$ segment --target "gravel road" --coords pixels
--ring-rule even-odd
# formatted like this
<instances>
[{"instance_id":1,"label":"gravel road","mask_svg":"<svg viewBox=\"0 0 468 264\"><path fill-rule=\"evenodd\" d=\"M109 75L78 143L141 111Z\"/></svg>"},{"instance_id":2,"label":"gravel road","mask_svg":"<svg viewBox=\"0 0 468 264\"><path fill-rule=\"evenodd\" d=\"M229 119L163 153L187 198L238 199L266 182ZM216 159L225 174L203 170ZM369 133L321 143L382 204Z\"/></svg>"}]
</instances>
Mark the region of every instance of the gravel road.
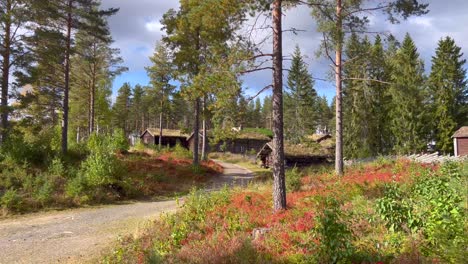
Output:
<instances>
[{"instance_id":1,"label":"gravel road","mask_svg":"<svg viewBox=\"0 0 468 264\"><path fill-rule=\"evenodd\" d=\"M108 250L116 242L118 237L130 234L136 234L149 220L157 218L161 213L174 211L178 208L175 200L170 201L148 202L139 202L120 205L115 205L31 214L0 221L0 263L87 263L96 262L103 251ZM224 167L224 173L207 185L207 191L215 190L226 184L230 186L237 185L246 185L253 177L253 173L237 165L216 161Z\"/></svg>"}]
</instances>

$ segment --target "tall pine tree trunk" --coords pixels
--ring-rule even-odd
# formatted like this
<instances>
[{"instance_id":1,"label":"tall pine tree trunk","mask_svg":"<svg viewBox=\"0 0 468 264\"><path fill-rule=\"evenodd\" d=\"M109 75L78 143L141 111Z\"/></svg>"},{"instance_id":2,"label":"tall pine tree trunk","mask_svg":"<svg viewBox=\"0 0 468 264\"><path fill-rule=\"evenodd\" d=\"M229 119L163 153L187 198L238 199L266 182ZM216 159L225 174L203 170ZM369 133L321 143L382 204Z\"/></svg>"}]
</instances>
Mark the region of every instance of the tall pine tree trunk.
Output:
<instances>
[{"instance_id":1,"label":"tall pine tree trunk","mask_svg":"<svg viewBox=\"0 0 468 264\"><path fill-rule=\"evenodd\" d=\"M159 139L158 144L159 145L158 147L160 151L162 148L163 127L163 114L162 109L163 105L163 101L161 99L161 109L159 119Z\"/></svg>"},{"instance_id":2,"label":"tall pine tree trunk","mask_svg":"<svg viewBox=\"0 0 468 264\"><path fill-rule=\"evenodd\" d=\"M94 132L95 122L95 104L96 84L96 63L93 63L92 79L90 93L90 122L89 127L90 131L90 135ZM94 48L96 51L96 48L94 44Z\"/></svg>"},{"instance_id":3,"label":"tall pine tree trunk","mask_svg":"<svg viewBox=\"0 0 468 264\"><path fill-rule=\"evenodd\" d=\"M195 101L195 115L193 127L194 127L194 132L193 130L194 136L194 142L193 161L193 165L198 166L199 164L199 129L200 109L200 100L198 97Z\"/></svg>"},{"instance_id":4,"label":"tall pine tree trunk","mask_svg":"<svg viewBox=\"0 0 468 264\"><path fill-rule=\"evenodd\" d=\"M337 20L336 25L336 29L339 33L338 39L336 44L335 57L335 68L336 90L336 137L335 160L335 171L337 175L342 175L344 170L343 153L343 129L342 120L343 116L342 109L342 41L342 2L341 0L337 0L336 12Z\"/></svg>"},{"instance_id":5,"label":"tall pine tree trunk","mask_svg":"<svg viewBox=\"0 0 468 264\"><path fill-rule=\"evenodd\" d=\"M273 175L274 179L273 190L273 203L275 211L286 209L286 195L285 178L284 157L283 124L283 100L282 59L282 13L281 0L274 0L272 13L273 23L273 95L272 99L273 107L273 154Z\"/></svg>"},{"instance_id":6,"label":"tall pine tree trunk","mask_svg":"<svg viewBox=\"0 0 468 264\"><path fill-rule=\"evenodd\" d=\"M200 127L199 129L200 117L200 99L198 96L195 101L195 118L193 127L194 131L193 130L194 136L194 146L193 161L193 165L198 166L199 164L199 133ZM197 35L195 48L197 52L199 52L201 48L200 37L200 31L198 28L196 36ZM198 74L199 72L199 68L198 64L195 68L195 73ZM204 61L203 60L199 54L200 58L200 61Z\"/></svg>"},{"instance_id":7,"label":"tall pine tree trunk","mask_svg":"<svg viewBox=\"0 0 468 264\"><path fill-rule=\"evenodd\" d=\"M11 37L11 23L12 25L11 16L11 1L9 0L6 3L5 17L6 16L5 22L4 43L4 51L2 54L3 59L2 68L1 98L1 141L4 142L7 136L8 132L8 99L9 85L10 63Z\"/></svg>"},{"instance_id":8,"label":"tall pine tree trunk","mask_svg":"<svg viewBox=\"0 0 468 264\"><path fill-rule=\"evenodd\" d=\"M69 96L70 74L70 64L71 42L72 16L73 0L69 0L68 3L67 30L66 28L66 39L65 62L65 81L64 86L63 109L63 116L62 133L62 137L61 148L62 154L66 154L68 146L68 127L69 105Z\"/></svg>"},{"instance_id":9,"label":"tall pine tree trunk","mask_svg":"<svg viewBox=\"0 0 468 264\"><path fill-rule=\"evenodd\" d=\"M207 142L206 123L206 95L203 99L203 111L202 130L202 150L201 159L204 161L208 159L207 154Z\"/></svg>"}]
</instances>

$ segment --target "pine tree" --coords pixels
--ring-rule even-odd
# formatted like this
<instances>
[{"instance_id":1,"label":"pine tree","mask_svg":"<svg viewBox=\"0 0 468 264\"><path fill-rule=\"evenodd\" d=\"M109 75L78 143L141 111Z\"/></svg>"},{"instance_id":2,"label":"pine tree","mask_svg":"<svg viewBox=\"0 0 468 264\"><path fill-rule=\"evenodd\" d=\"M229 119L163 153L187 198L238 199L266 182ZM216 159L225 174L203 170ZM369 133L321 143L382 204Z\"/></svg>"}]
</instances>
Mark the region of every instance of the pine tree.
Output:
<instances>
[{"instance_id":1,"label":"pine tree","mask_svg":"<svg viewBox=\"0 0 468 264\"><path fill-rule=\"evenodd\" d=\"M446 154L453 153L453 143L451 137L455 131L459 127L468 123L468 89L466 77L466 70L464 67L466 60L462 58L461 48L457 46L452 38L447 37L438 41L438 46L436 50L436 54L432 59L432 67L429 79L429 87L432 97L433 120L437 120L434 124L433 130L437 149Z\"/></svg>"},{"instance_id":2,"label":"pine tree","mask_svg":"<svg viewBox=\"0 0 468 264\"><path fill-rule=\"evenodd\" d=\"M427 135L424 107L424 66L422 61L419 57L416 46L410 36L407 33L401 47L396 53L391 62L391 83L389 91L392 98L390 111L392 136L394 143L394 151L400 154L405 154L417 152L424 150L426 145Z\"/></svg>"},{"instance_id":3,"label":"pine tree","mask_svg":"<svg viewBox=\"0 0 468 264\"><path fill-rule=\"evenodd\" d=\"M153 87L155 94L157 94L158 101L159 123L159 148L161 148L162 144L163 117L166 112L166 116L168 116L169 103L175 88L175 86L170 84L170 82L174 76L174 72L173 65L166 46L159 44L156 46L156 50L154 54L150 59L153 64L151 67L147 67L146 69L150 78L152 87Z\"/></svg>"},{"instance_id":4,"label":"pine tree","mask_svg":"<svg viewBox=\"0 0 468 264\"><path fill-rule=\"evenodd\" d=\"M71 58L71 64L75 66L71 75L70 108L70 126L72 130L76 129L85 135L85 131L88 135L96 130L96 116L102 114L97 111L96 102L100 101L102 105L106 100L97 96L104 94L100 91L107 89L115 76L126 70L126 68L119 65L124 61L118 56L120 52L118 49L111 48L112 39L109 31L105 31L106 35L96 35L101 32L91 33L83 30L79 30L76 35L75 53ZM107 24L103 17L100 20L91 21L93 28L96 23L103 24ZM107 113L109 109L98 109Z\"/></svg>"},{"instance_id":5,"label":"pine tree","mask_svg":"<svg viewBox=\"0 0 468 264\"><path fill-rule=\"evenodd\" d=\"M21 70L25 68L30 59L26 51L25 38L26 32L22 30L27 22L31 21L31 0L0 0L0 7L0 83L1 93L0 116L0 141L4 141L8 134L9 125L8 118L11 109L9 108L8 101L10 99L11 87L11 82L10 77L12 74L17 76L21 74Z\"/></svg>"},{"instance_id":6,"label":"pine tree","mask_svg":"<svg viewBox=\"0 0 468 264\"><path fill-rule=\"evenodd\" d=\"M291 67L288 74L287 87L284 98L285 132L285 139L298 143L304 136L315 132L316 122L316 100L317 94L313 86L314 82L311 75L308 73L307 65L304 61L300 50L297 45L292 58Z\"/></svg>"},{"instance_id":7,"label":"pine tree","mask_svg":"<svg viewBox=\"0 0 468 264\"><path fill-rule=\"evenodd\" d=\"M67 151L68 147L69 111L69 103L71 80L71 59L75 51L76 35L77 31L85 31L96 36L108 36L108 32L107 23L102 23L103 19L116 13L118 9L99 10L100 0L36 0L32 2L37 10L37 26L42 28L46 31L53 31L61 33L64 39L63 54L64 57L63 64L64 79L61 88L63 92L62 103L62 131L61 150L64 155Z\"/></svg>"},{"instance_id":8,"label":"pine tree","mask_svg":"<svg viewBox=\"0 0 468 264\"><path fill-rule=\"evenodd\" d=\"M236 30L240 28L245 16L243 1L215 0L198 1L192 0L180 0L180 6L178 11L170 9L163 17L162 22L168 35L164 38L164 42L172 49L174 57L173 62L177 69L179 78L183 84L184 90L184 95L189 99L194 101L193 133L198 134L200 129L200 108L201 100L209 95L205 89L213 88L196 81L197 77L204 81L203 75L207 70L209 73L210 61L210 57L222 56L229 46L228 42L235 39L234 37ZM199 161L198 148L194 148L193 161L194 165L198 165ZM198 137L195 137L195 145L199 146Z\"/></svg>"},{"instance_id":9,"label":"pine tree","mask_svg":"<svg viewBox=\"0 0 468 264\"><path fill-rule=\"evenodd\" d=\"M28 44L34 57L35 64L31 64L26 68L26 73L21 79L22 83L31 85L31 91L29 95L20 99L24 105L24 115L31 118L31 126L43 127L43 129L47 129L59 123L59 113L61 109L62 93L64 71L62 66L64 61L64 55L63 51L64 39L61 33L54 30L48 30L44 28L37 28L33 36L28 39Z\"/></svg>"}]
</instances>

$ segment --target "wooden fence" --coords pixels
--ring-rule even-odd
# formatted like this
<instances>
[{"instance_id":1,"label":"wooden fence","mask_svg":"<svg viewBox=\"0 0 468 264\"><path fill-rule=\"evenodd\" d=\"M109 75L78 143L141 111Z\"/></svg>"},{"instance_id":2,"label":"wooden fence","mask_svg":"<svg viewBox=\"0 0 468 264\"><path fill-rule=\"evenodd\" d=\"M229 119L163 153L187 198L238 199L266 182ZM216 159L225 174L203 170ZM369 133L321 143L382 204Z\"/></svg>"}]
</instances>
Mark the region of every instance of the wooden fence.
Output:
<instances>
[{"instance_id":1,"label":"wooden fence","mask_svg":"<svg viewBox=\"0 0 468 264\"><path fill-rule=\"evenodd\" d=\"M441 155L437 152L434 153L426 154L399 155L395 156L388 156L374 157L362 159L350 160L345 160L345 165L347 166L355 164L371 162L381 158L394 160L392 159L398 159L405 158L416 162L428 164L433 163L443 163L449 161L463 161L468 160L468 156L458 156L458 157L447 155Z\"/></svg>"}]
</instances>

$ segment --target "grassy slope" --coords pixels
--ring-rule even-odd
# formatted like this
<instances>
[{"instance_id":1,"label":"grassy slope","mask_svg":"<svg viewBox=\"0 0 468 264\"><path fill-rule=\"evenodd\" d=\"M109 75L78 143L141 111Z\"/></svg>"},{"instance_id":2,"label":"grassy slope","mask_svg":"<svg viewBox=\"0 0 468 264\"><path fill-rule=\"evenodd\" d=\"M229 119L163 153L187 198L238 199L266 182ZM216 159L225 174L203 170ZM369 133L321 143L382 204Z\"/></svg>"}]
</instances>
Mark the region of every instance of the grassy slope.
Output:
<instances>
[{"instance_id":1,"label":"grassy slope","mask_svg":"<svg viewBox=\"0 0 468 264\"><path fill-rule=\"evenodd\" d=\"M303 177L301 190L287 194L288 211L273 214L271 210L271 183L253 185L248 189L230 191L226 190L210 195L195 192L190 195L182 211L157 221L138 239L126 238L120 247L104 260L108 263L155 263L161 262L191 263L403 263L448 261L452 262L463 258L467 223L464 217L466 210L466 184L468 173L468 166L464 163L464 170L440 168L436 166L424 166L404 161L393 162L381 161L375 163L351 168L343 178L336 178L332 173L322 172L310 173ZM445 202L451 206L439 206L431 200L445 197L442 193L452 193ZM251 234L256 228L266 228L267 232L253 241ZM451 228L452 234L433 232L444 228ZM440 224L436 217L438 213L446 219L444 225ZM442 194L430 196L441 188ZM446 245L452 252L443 250ZM461 197L461 200L453 199L449 197ZM400 224L392 227L392 221ZM424 220L418 224L414 219Z\"/></svg>"},{"instance_id":2,"label":"grassy slope","mask_svg":"<svg viewBox=\"0 0 468 264\"><path fill-rule=\"evenodd\" d=\"M188 193L194 187L201 187L210 178L222 172L222 168L213 162L203 162L199 168L194 168L187 153L178 153L174 151L165 150L160 152L149 150L143 150L117 155L118 165L122 167L122 171L119 176L119 182L92 191L82 190L80 196L70 196L67 192L67 185L77 177L68 175L66 170L62 167L58 170L51 169L32 173L32 169L19 167L7 175L0 174L0 217L8 216L19 213L25 213L42 210L67 208L92 204L113 203L132 199L161 200L172 198ZM8 190L12 190L12 181L17 187L7 198ZM2 188L7 190L2 197ZM81 166L78 162L74 167Z\"/></svg>"}]
</instances>

